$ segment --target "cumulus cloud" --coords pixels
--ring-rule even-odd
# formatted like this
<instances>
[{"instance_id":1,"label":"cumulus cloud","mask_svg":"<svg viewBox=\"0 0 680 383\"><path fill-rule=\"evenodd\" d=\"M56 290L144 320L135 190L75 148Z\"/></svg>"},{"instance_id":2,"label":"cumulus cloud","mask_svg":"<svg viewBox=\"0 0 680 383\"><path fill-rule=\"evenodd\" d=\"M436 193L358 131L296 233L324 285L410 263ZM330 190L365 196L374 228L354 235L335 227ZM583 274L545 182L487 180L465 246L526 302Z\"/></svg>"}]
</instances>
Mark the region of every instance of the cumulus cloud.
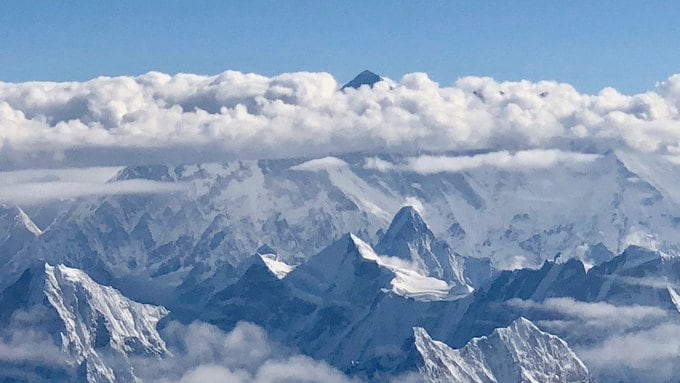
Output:
<instances>
[{"instance_id":1,"label":"cumulus cloud","mask_svg":"<svg viewBox=\"0 0 680 383\"><path fill-rule=\"evenodd\" d=\"M600 155L560 151L556 149L546 150L537 149L513 152L503 151L487 153L469 156L440 156L424 155L416 157L407 157L400 163L393 163L374 157L366 159L364 168L382 171L410 171L422 174L430 174L446 172L458 172L486 166L509 170L549 168L559 164L566 164L590 162L600 157Z\"/></svg>"},{"instance_id":2,"label":"cumulus cloud","mask_svg":"<svg viewBox=\"0 0 680 383\"><path fill-rule=\"evenodd\" d=\"M155 181L138 179L128 180L112 180L112 178L120 168L114 167L96 167L98 168L40 169L0 172L0 203L10 204L27 205L86 196L132 194L164 193L182 190L186 186L180 183L159 182Z\"/></svg>"},{"instance_id":3,"label":"cumulus cloud","mask_svg":"<svg viewBox=\"0 0 680 383\"><path fill-rule=\"evenodd\" d=\"M170 75L154 72L135 77L103 77L84 82L53 83L49 82L0 83L0 163L9 166L34 161L89 162L99 155L111 162L162 160L178 162L229 157L281 157L359 151L428 151L485 149L498 150L552 149L598 151L621 147L667 155L676 154L680 145L680 132L677 128L680 117L680 76L672 76L647 93L627 96L609 87L595 95L581 94L570 85L551 81L531 82L500 82L484 77L465 77L448 86L442 86L421 73L408 74L398 81L383 81L370 88L340 90L337 81L327 73L289 73L271 77L229 71L213 76L185 74Z\"/></svg>"},{"instance_id":4,"label":"cumulus cloud","mask_svg":"<svg viewBox=\"0 0 680 383\"><path fill-rule=\"evenodd\" d=\"M301 355L297 355L276 345L270 341L262 328L248 323L240 323L231 331L226 333L213 326L200 322L184 325L173 322L164 331L163 335L173 349L173 356L163 360L152 360L144 358L135 360L136 370L145 382L170 383L291 383L295 382L324 383L346 383L355 382L327 364Z\"/></svg>"}]
</instances>

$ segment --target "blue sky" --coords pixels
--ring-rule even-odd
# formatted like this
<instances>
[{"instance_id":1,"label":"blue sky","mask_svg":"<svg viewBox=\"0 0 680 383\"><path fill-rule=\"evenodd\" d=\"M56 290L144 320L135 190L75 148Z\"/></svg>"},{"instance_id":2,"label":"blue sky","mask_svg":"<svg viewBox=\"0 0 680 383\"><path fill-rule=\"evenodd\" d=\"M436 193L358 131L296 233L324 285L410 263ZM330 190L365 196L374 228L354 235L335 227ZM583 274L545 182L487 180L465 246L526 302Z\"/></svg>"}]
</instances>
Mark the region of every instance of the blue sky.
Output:
<instances>
[{"instance_id":1,"label":"blue sky","mask_svg":"<svg viewBox=\"0 0 680 383\"><path fill-rule=\"evenodd\" d=\"M680 70L680 4L672 1L456 1L449 2L437 1L242 1L9 1L0 2L0 80L12 82L35 80L83 80L102 75L140 74L151 70L213 74L229 69L270 75L293 71L329 71L340 83L348 80L365 68L398 80L404 73L423 71L444 86L465 75L491 76L499 80L555 80L572 83L579 91L595 92L608 85L627 93L643 91Z\"/></svg>"}]
</instances>

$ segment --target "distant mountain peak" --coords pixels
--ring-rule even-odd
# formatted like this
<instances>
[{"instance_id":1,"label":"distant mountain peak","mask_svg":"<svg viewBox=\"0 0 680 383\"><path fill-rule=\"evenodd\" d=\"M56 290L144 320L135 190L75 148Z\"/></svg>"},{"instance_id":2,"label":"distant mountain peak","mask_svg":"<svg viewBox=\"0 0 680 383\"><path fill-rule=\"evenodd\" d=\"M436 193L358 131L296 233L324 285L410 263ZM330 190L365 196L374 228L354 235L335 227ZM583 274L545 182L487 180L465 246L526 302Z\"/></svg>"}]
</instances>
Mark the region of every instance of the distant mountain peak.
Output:
<instances>
[{"instance_id":1,"label":"distant mountain peak","mask_svg":"<svg viewBox=\"0 0 680 383\"><path fill-rule=\"evenodd\" d=\"M342 87L341 90L343 90L346 88L351 88L358 89L363 85L367 85L371 88L374 84L383 80L380 76L368 70L364 70L364 71L360 73L353 79Z\"/></svg>"},{"instance_id":2,"label":"distant mountain peak","mask_svg":"<svg viewBox=\"0 0 680 383\"><path fill-rule=\"evenodd\" d=\"M414 206L404 206L396 213L387 231L385 236L401 234L407 234L414 235L421 234L430 237L434 236L420 214Z\"/></svg>"},{"instance_id":3,"label":"distant mountain peak","mask_svg":"<svg viewBox=\"0 0 680 383\"><path fill-rule=\"evenodd\" d=\"M440 270L441 266L439 261L432 252L432 246L435 241L434 235L415 208L411 206L404 206L395 215L387 231L376 246L376 251L381 254L392 256L415 262L423 272L432 272L436 270Z\"/></svg>"}]
</instances>

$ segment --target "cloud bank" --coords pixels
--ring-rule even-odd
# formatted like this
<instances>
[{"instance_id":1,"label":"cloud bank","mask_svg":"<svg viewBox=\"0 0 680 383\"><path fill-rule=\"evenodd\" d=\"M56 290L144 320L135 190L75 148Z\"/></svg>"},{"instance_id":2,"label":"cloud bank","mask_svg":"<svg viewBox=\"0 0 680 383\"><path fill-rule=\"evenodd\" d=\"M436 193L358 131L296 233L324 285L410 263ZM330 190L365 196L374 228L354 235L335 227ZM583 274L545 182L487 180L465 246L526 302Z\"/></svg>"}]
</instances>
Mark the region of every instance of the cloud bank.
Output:
<instances>
[{"instance_id":1,"label":"cloud bank","mask_svg":"<svg viewBox=\"0 0 680 383\"><path fill-rule=\"evenodd\" d=\"M0 172L0 204L32 205L57 200L69 199L88 196L135 194L166 193L183 190L187 186L181 183L160 182L140 179L126 180L111 180L120 167L99 167L94 168L42 169L36 169Z\"/></svg>"},{"instance_id":2,"label":"cloud bank","mask_svg":"<svg viewBox=\"0 0 680 383\"><path fill-rule=\"evenodd\" d=\"M410 171L422 174L429 174L447 172L458 172L486 166L507 170L550 168L558 164L567 164L592 162L601 156L594 154L588 154L572 152L567 152L555 149L548 150L537 149L518 151L513 153L506 151L493 152L469 156L438 156L424 155L416 157L405 157L402 163L393 163L381 159L377 157L367 158L364 167L381 171Z\"/></svg>"},{"instance_id":3,"label":"cloud bank","mask_svg":"<svg viewBox=\"0 0 680 383\"><path fill-rule=\"evenodd\" d=\"M239 323L232 331L225 333L213 326L198 321L185 326L173 321L164 331L164 337L172 347L173 356L163 360L141 358L136 360L136 370L144 382L161 383L299 383L345 383L358 382L349 378L324 362L314 360L308 357L294 354L280 348L269 340L262 328L248 323Z\"/></svg>"},{"instance_id":4,"label":"cloud bank","mask_svg":"<svg viewBox=\"0 0 680 383\"><path fill-rule=\"evenodd\" d=\"M676 341L680 336L680 323L676 322L662 323L651 328L613 336L602 343L580 351L580 355L588 361L590 365L601 369L618 372L621 379L626 378L631 381L666 382L673 381L680 373L680 366L676 363L680 358L680 347Z\"/></svg>"},{"instance_id":5,"label":"cloud bank","mask_svg":"<svg viewBox=\"0 0 680 383\"><path fill-rule=\"evenodd\" d=\"M541 310L560 314L570 319L576 320L576 325L589 328L589 330L596 329L600 331L604 329L612 330L617 329L626 330L638 326L642 323L650 323L667 319L667 311L654 306L618 306L604 302L587 302L577 301L571 298L548 298L543 303L530 300L512 299L506 303L515 308ZM561 319L562 324L566 323Z\"/></svg>"},{"instance_id":6,"label":"cloud bank","mask_svg":"<svg viewBox=\"0 0 680 383\"><path fill-rule=\"evenodd\" d=\"M327 73L289 73L271 77L228 71L215 76L184 74L170 75L154 72L135 77L103 77L84 82L53 83L49 82L0 83L0 165L11 166L49 162L89 165L96 161L123 164L130 162L161 161L185 162L223 158L280 157L314 155L352 151L391 151L402 152L482 149L501 150L556 149L595 152L620 147L672 156L680 154L680 75L672 76L650 92L629 96L607 87L595 95L581 94L570 85L551 81L533 82L500 82L484 77L464 77L449 86L442 86L421 73L408 74L398 81L385 80L370 88L340 90L337 81Z\"/></svg>"}]
</instances>

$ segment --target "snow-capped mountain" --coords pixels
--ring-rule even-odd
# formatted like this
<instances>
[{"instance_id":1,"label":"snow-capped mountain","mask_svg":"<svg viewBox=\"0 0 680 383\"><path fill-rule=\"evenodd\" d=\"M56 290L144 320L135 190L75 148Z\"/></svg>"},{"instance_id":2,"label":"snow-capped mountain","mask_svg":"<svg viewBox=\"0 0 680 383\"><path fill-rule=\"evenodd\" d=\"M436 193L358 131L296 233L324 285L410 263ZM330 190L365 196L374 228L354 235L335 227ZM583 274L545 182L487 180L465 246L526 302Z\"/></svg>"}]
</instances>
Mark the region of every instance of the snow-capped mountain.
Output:
<instances>
[{"instance_id":1,"label":"snow-capped mountain","mask_svg":"<svg viewBox=\"0 0 680 383\"><path fill-rule=\"evenodd\" d=\"M458 284L464 285L465 281L462 274L463 262L452 255L446 243L435 243L434 236L413 206L406 206L398 211L388 229L376 246L376 251L413 262L417 271L436 278L454 281Z\"/></svg>"},{"instance_id":2,"label":"snow-capped mountain","mask_svg":"<svg viewBox=\"0 0 680 383\"><path fill-rule=\"evenodd\" d=\"M256 257L249 268L236 283L216 293L201 312L200 318L227 330L241 320L247 320L266 328L274 338L316 358L322 359L343 370L368 376L389 373L409 362L401 348L410 336L410 326L451 306L459 306L451 292L456 290L443 281L420 274L400 259L379 255L366 243L354 235L348 233L280 279L261 257ZM433 308L434 302L443 304Z\"/></svg>"},{"instance_id":3,"label":"snow-capped mountain","mask_svg":"<svg viewBox=\"0 0 680 383\"><path fill-rule=\"evenodd\" d=\"M136 305L131 299L170 307L174 318L187 322L200 318L228 331L240 320L261 325L275 340L351 374L379 381L392 374L416 369L411 327L420 327L452 347L461 348L474 337L486 336L523 316L536 322L564 318L541 307L552 298L567 298L581 304L598 302L621 306L646 306L677 315L680 304L680 267L678 254L680 211L671 181L648 169L644 158L610 151L586 161L548 167L510 169L484 166L457 171L430 172L409 168L409 156L357 154L323 158L233 162L218 164L125 167L114 180L148 179L173 184L172 192L83 198L76 201L41 233L22 209L5 209L0 221L0 245L8 251L1 252L0 287L5 288L2 319L9 320L17 309L37 305L52 314L37 327L66 333L70 363L102 379L133 373L120 366L131 351L160 356L164 351L154 329L164 309ZM131 342L116 329L129 329L128 316L98 314L111 305L132 307L145 327L134 329ZM578 350L596 339L585 339L582 334L551 330ZM65 266L30 272L23 286L12 284L32 264L45 261ZM76 318L76 328L86 328L85 334L66 330L68 318ZM95 281L119 289L95 288ZM107 343L105 352L91 344ZM69 271L73 266L90 276ZM50 296L43 287L55 285ZM66 377L70 367L60 368Z\"/></svg>"},{"instance_id":4,"label":"snow-capped mountain","mask_svg":"<svg viewBox=\"0 0 680 383\"><path fill-rule=\"evenodd\" d=\"M463 287L467 285L477 286L485 281L480 279L479 275L486 275L486 279L490 278L492 273L490 260L477 259L478 266L471 270L471 277L465 275L466 257L454 253L446 242L436 239L434 235L415 208L411 206L406 206L398 211L388 229L377 244L375 249L378 253L402 259L413 264L415 270L420 274L444 280L456 286ZM486 265L487 270L481 270Z\"/></svg>"},{"instance_id":5,"label":"snow-capped mountain","mask_svg":"<svg viewBox=\"0 0 680 383\"><path fill-rule=\"evenodd\" d=\"M415 345L422 358L422 370L427 380L434 383L445 382L468 383L510 383L521 382L586 383L591 381L588 369L563 340L554 335L541 331L531 321L521 317L507 327L495 329L489 336L473 339L461 349L455 350L443 343L432 339L424 328L414 327Z\"/></svg>"},{"instance_id":6,"label":"snow-capped mountain","mask_svg":"<svg viewBox=\"0 0 680 383\"><path fill-rule=\"evenodd\" d=\"M313 257L290 273L285 280L297 289L303 291L329 299L348 299L358 303L364 301L370 303L381 289L387 288L396 276L391 270L381 265L375 252L364 242L353 234L347 234L337 241Z\"/></svg>"},{"instance_id":7,"label":"snow-capped mountain","mask_svg":"<svg viewBox=\"0 0 680 383\"><path fill-rule=\"evenodd\" d=\"M63 359L62 373L70 379L92 383L107 382L136 382L137 378L128 360L129 356L148 356L160 358L168 354L165 343L156 329L157 323L169 313L162 307L134 302L110 287L97 284L84 272L61 265L53 266L46 264L42 267L36 267L26 270L16 282L2 292L0 299L1 320L5 331L14 330L44 332L59 347L61 356L51 355L56 359Z\"/></svg>"},{"instance_id":8,"label":"snow-capped mountain","mask_svg":"<svg viewBox=\"0 0 680 383\"><path fill-rule=\"evenodd\" d=\"M306 353L325 360L345 371L378 379L381 374L415 368L411 350L404 347L408 340L408 326L422 327L454 347L462 347L474 337L487 336L496 329L510 325L520 317L528 316L537 320L574 320L567 314L553 311L543 303L555 298L570 299L573 306L599 302L605 303L611 307L647 307L658 315L677 316L677 294L674 288L679 258L633 247L611 260L587 270L582 261L573 258L563 262L546 261L542 268L503 271L470 295L454 300L416 300L380 286L352 266L349 273L346 268L354 263L346 261L364 262L376 259L367 244L350 236L344 242L340 241L322 252L323 257L313 256L309 262L312 266L301 265L273 289L278 293L288 290L283 300L278 294L276 300L298 308L305 308L292 317L288 316L294 309L274 305L278 313L273 318L287 318L281 322L273 320L274 325L258 322L263 326L281 335L282 342L294 344ZM577 344L579 348L603 340L607 332L587 335L564 326L557 335ZM247 305L234 310L223 306L222 312L249 312ZM259 302L239 292L230 298ZM274 281L273 273L268 272L269 280ZM335 279L343 274L353 277ZM280 323L295 323L291 327ZM655 285L649 281L662 281ZM353 285L359 294L354 295Z\"/></svg>"},{"instance_id":9,"label":"snow-capped mountain","mask_svg":"<svg viewBox=\"0 0 680 383\"><path fill-rule=\"evenodd\" d=\"M565 262L546 261L540 269L503 270L488 284L475 291L465 313L451 332L436 332L443 335L445 342L455 347L461 347L472 337L486 335L496 328L506 326L518 317L523 316L533 320L554 319L556 314L540 309L541 303L551 298L569 298L579 302L602 302L621 307L638 306L654 307L670 314L677 313L676 296L676 289L680 275L680 258L636 247L631 247L609 261L587 270L583 262L576 259L570 259ZM590 334L585 337L578 335L579 339L573 338L575 335L565 332L556 334L572 342L587 341L592 342L602 334ZM519 307L507 304L516 300L537 303Z\"/></svg>"},{"instance_id":10,"label":"snow-capped mountain","mask_svg":"<svg viewBox=\"0 0 680 383\"><path fill-rule=\"evenodd\" d=\"M116 180L147 179L177 184L177 192L129 196L114 196L83 199L59 217L37 240L10 260L14 272L23 271L25 261L37 259L82 268L98 280L109 283L121 279L154 284L159 290L180 285L187 277L205 279L226 263L236 266L265 244L275 249L279 259L289 265L298 264L347 232L353 232L361 239L376 246L395 213L403 206L415 203L421 207L435 236L472 263L479 258L489 257L499 269L537 265L560 254L564 257L576 256L594 263L604 258L591 259L595 247L617 253L632 244L660 250L670 254L677 253L680 210L667 180L660 181L656 173L634 173L628 168L642 168L638 157L609 152L589 161L551 167L509 170L483 166L455 172L424 173L400 168L385 169L375 166L376 158L396 165L407 159L403 156L385 155L377 157L358 154L316 159L249 161L183 166L139 166L126 168L117 175Z\"/></svg>"}]
</instances>

